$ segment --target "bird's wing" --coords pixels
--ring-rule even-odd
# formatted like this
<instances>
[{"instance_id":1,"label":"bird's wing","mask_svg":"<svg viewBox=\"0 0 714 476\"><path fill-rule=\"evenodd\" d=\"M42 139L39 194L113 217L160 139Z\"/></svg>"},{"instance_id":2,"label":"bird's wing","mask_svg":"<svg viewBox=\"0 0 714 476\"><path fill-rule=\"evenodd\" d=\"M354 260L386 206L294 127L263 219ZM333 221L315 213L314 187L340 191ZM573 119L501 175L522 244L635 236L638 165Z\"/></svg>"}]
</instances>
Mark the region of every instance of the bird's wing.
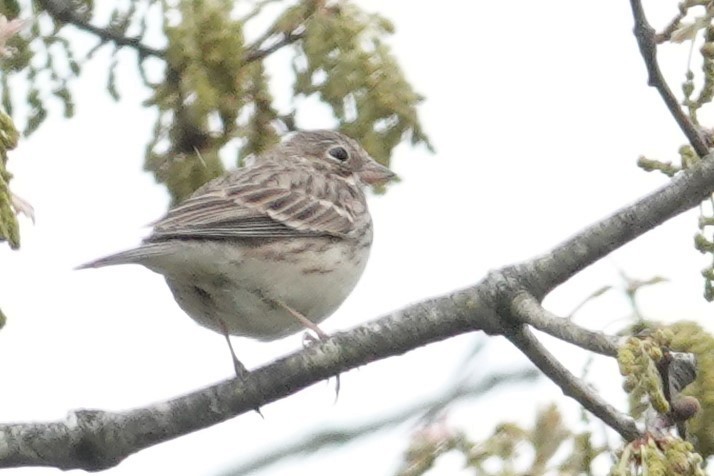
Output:
<instances>
[{"instance_id":1,"label":"bird's wing","mask_svg":"<svg viewBox=\"0 0 714 476\"><path fill-rule=\"evenodd\" d=\"M317 185L309 170L287 168L269 163L246 169L240 169L228 176L219 178L207 184L182 203L169 211L165 217L155 224L154 231L147 241L154 242L172 238L268 238L306 236L344 236L353 228L354 218L351 208L343 206L339 199L341 194Z\"/></svg>"}]
</instances>

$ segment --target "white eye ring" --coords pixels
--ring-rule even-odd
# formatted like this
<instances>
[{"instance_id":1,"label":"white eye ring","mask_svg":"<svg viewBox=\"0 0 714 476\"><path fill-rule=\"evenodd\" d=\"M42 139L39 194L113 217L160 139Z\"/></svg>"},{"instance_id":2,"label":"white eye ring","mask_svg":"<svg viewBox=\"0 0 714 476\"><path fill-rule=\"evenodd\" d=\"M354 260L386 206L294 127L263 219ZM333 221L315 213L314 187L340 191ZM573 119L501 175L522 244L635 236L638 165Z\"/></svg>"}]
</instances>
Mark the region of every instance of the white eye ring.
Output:
<instances>
[{"instance_id":1,"label":"white eye ring","mask_svg":"<svg viewBox=\"0 0 714 476\"><path fill-rule=\"evenodd\" d=\"M328 149L328 154L333 158L338 160L342 162L346 161L349 157L349 153L344 147L340 146L336 146Z\"/></svg>"}]
</instances>

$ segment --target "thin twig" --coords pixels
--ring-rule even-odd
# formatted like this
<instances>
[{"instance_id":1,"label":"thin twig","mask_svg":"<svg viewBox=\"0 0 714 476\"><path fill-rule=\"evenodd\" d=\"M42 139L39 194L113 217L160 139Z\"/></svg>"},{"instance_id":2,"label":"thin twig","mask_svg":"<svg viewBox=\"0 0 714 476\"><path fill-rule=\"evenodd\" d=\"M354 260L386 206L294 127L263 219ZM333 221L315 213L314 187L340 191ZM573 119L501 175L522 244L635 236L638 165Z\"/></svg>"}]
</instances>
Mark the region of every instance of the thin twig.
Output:
<instances>
[{"instance_id":1,"label":"thin twig","mask_svg":"<svg viewBox=\"0 0 714 476\"><path fill-rule=\"evenodd\" d=\"M248 21L258 16L262 12L264 8L273 3L278 3L282 0L263 0L254 2L254 6L253 10L241 18L240 22L244 24Z\"/></svg>"},{"instance_id":2,"label":"thin twig","mask_svg":"<svg viewBox=\"0 0 714 476\"><path fill-rule=\"evenodd\" d=\"M243 62L248 63L260 60L268 56L276 51L301 39L304 37L304 32L300 32L294 32L284 33L281 38L271 45L262 49L258 48L263 42L256 42L256 45L252 47L248 47Z\"/></svg>"},{"instance_id":3,"label":"thin twig","mask_svg":"<svg viewBox=\"0 0 714 476\"><path fill-rule=\"evenodd\" d=\"M351 426L323 428L311 434L299 435L295 440L280 442L272 448L261 454L252 454L245 460L223 474L223 476L237 476L250 474L280 462L287 458L305 454L313 454L317 451L336 445L342 445L366 436L372 436L378 432L424 414L433 413L435 408L442 409L452 402L467 398L477 398L489 391L505 384L516 384L535 379L541 374L533 369L489 375L474 383L456 385L444 392L425 400L398 410L392 414L380 416L372 420Z\"/></svg>"},{"instance_id":4,"label":"thin twig","mask_svg":"<svg viewBox=\"0 0 714 476\"><path fill-rule=\"evenodd\" d=\"M165 51L150 47L142 43L140 38L130 37L126 37L119 34L108 29L95 26L90 23L76 14L71 3L61 0L38 0L39 5L51 16L56 20L70 24L82 30L93 34L97 36L104 42L112 42L119 46L127 46L136 50L142 58L151 56L165 59Z\"/></svg>"},{"instance_id":5,"label":"thin twig","mask_svg":"<svg viewBox=\"0 0 714 476\"><path fill-rule=\"evenodd\" d=\"M612 285L606 285L594 291L575 306L571 311L566 317L568 319L573 319L576 313L578 313L586 305L591 302L596 298L600 297L605 293L613 289Z\"/></svg>"},{"instance_id":6,"label":"thin twig","mask_svg":"<svg viewBox=\"0 0 714 476\"><path fill-rule=\"evenodd\" d=\"M655 41L659 44L670 40L673 33L680 27L680 23L683 18L687 15L687 10L681 2L679 5L679 12L668 24L660 33L655 35Z\"/></svg>"},{"instance_id":7,"label":"thin twig","mask_svg":"<svg viewBox=\"0 0 714 476\"><path fill-rule=\"evenodd\" d=\"M56 20L72 25L82 30L93 34L100 38L103 43L111 42L121 47L129 47L136 50L141 58L152 57L167 59L165 50L154 48L141 43L141 38L124 36L105 28L96 26L77 15L70 4L62 0L37 0L41 7ZM261 48L261 46L272 34L261 38L252 45L247 46L243 63L249 63L261 60L282 48L303 38L304 32L297 29L291 32L283 33L281 37L268 47Z\"/></svg>"},{"instance_id":8,"label":"thin twig","mask_svg":"<svg viewBox=\"0 0 714 476\"><path fill-rule=\"evenodd\" d=\"M640 0L630 0L635 24L633 31L648 72L648 84L657 90L671 113L689 142L700 157L706 156L709 150L703 138L693 123L682 109L679 103L671 91L659 67L657 59L657 52L656 33L653 27L648 23Z\"/></svg>"}]
</instances>

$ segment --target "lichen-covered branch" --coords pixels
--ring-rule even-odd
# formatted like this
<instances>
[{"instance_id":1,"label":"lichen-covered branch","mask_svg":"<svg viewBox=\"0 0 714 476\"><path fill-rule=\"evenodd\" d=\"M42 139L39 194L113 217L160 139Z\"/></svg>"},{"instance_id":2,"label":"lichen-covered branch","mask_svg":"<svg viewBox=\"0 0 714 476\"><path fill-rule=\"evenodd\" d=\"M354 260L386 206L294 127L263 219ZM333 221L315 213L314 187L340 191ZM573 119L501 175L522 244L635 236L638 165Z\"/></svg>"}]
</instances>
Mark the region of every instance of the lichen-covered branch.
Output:
<instances>
[{"instance_id":1,"label":"lichen-covered branch","mask_svg":"<svg viewBox=\"0 0 714 476\"><path fill-rule=\"evenodd\" d=\"M124 413L77 412L66 422L35 423L0 425L0 467L38 465L65 468L101 469L112 466L131 454L144 448L214 424L296 392L305 387L353 368L463 333L478 330L491 334L508 335L541 369L558 366L542 347L517 327L529 323L527 313L512 316L515 298L525 292L536 295L544 290L539 281L565 280L602 257L606 251L617 248L698 203L702 195L714 192L714 160L704 160L677 176L672 182L602 221L587 228L546 254L532 261L491 273L480 283L460 291L418 303L347 332L337 334L327 341L291 355L255 371L242 382L230 381L160 404ZM567 393L630 439L638 436L629 421L616 414L605 414L596 396L582 391L570 381L558 379L552 371L548 373ZM627 223L627 232L621 232L622 223Z\"/></svg>"},{"instance_id":2,"label":"lichen-covered branch","mask_svg":"<svg viewBox=\"0 0 714 476\"><path fill-rule=\"evenodd\" d=\"M486 330L492 333L500 332L498 321L478 295L476 287L417 304L347 332L334 335L329 341L311 346L252 372L242 381L233 379L190 394L143 408L119 413L84 410L73 412L63 422L0 424L0 468L27 466L49 466L65 469L99 470L113 466L131 454L150 446L212 425L284 397L327 378L376 360L400 354L429 343L472 330Z\"/></svg>"},{"instance_id":3,"label":"lichen-covered branch","mask_svg":"<svg viewBox=\"0 0 714 476\"><path fill-rule=\"evenodd\" d=\"M525 264L526 268L519 271L528 277L528 287L536 299L540 299L548 293L586 267L628 242L685 211L698 205L714 191L710 182L714 168L714 161L710 155L703 158L699 163L675 176L668 185L659 189L630 205L625 207L606 218L593 224L562 243L550 251Z\"/></svg>"}]
</instances>

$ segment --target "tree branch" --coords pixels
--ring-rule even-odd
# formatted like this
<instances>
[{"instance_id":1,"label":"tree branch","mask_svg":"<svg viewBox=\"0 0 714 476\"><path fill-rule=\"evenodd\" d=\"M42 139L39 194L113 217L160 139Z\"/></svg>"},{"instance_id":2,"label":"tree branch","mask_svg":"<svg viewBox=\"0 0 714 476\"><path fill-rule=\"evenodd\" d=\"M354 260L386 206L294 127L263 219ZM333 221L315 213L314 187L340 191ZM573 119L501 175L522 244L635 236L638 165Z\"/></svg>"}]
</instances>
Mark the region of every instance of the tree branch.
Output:
<instances>
[{"instance_id":1,"label":"tree branch","mask_svg":"<svg viewBox=\"0 0 714 476\"><path fill-rule=\"evenodd\" d=\"M599 397L596 392L567 370L536 338L528 328L521 326L505 334L507 338L522 352L548 377L561 388L564 394L578 401L581 405L619 433L625 440L631 441L641 436L633 419L617 410Z\"/></svg>"},{"instance_id":2,"label":"tree branch","mask_svg":"<svg viewBox=\"0 0 714 476\"><path fill-rule=\"evenodd\" d=\"M148 447L212 425L284 397L322 380L373 361L401 354L417 347L475 330L504 335L570 396L630 441L640 436L634 422L608 405L563 367L538 341L525 324L541 329L569 342L610 355L615 342L571 325L562 330L554 330L564 322L535 305L552 289L614 250L699 203L714 191L714 162L696 128L684 113L664 81L657 64L653 30L646 21L640 1L631 0L635 21L635 34L649 73L649 83L657 88L683 131L703 160L673 178L669 184L582 231L545 254L527 262L490 273L483 281L469 288L419 303L288 356L253 372L242 381L231 380L164 402L139 409L116 413L92 410L75 411L64 421L44 423L23 423L0 425L0 467L49 466L65 469L99 470L113 466L131 454ZM53 17L99 36L102 40L137 49L140 55L163 57L164 52L143 45L138 39L118 36L89 24L60 0L37 0ZM265 49L249 48L245 61L257 61L301 37L293 32Z\"/></svg>"},{"instance_id":3,"label":"tree branch","mask_svg":"<svg viewBox=\"0 0 714 476\"><path fill-rule=\"evenodd\" d=\"M73 25L79 29L95 35L104 43L111 42L121 47L129 47L135 49L141 58L154 57L166 60L166 50L154 48L141 43L141 38L124 36L107 28L103 28L93 25L76 13L71 3L64 0L38 0L38 4L53 18L57 21ZM270 32L260 38L252 45L247 46L244 63L249 63L261 60L282 48L304 38L304 32L299 28L290 32L282 33L276 41L269 46L260 48L274 33Z\"/></svg>"},{"instance_id":4,"label":"tree branch","mask_svg":"<svg viewBox=\"0 0 714 476\"><path fill-rule=\"evenodd\" d=\"M714 187L711 181L714 176L714 161L712 155L707 155L696 165L672 178L668 184L608 217L588 227L543 255L518 267L518 273L524 281L524 289L528 290L538 301L548 293L586 267L594 263L616 249L640 236L648 231L691 208L695 207L712 194Z\"/></svg>"},{"instance_id":5,"label":"tree branch","mask_svg":"<svg viewBox=\"0 0 714 476\"><path fill-rule=\"evenodd\" d=\"M260 60L268 56L276 51L301 39L304 37L304 32L292 31L294 32L283 33L281 38L276 41L271 45L262 49L260 47L264 41L257 40L254 45L247 48L247 51L244 57L244 62L248 63Z\"/></svg>"},{"instance_id":6,"label":"tree branch","mask_svg":"<svg viewBox=\"0 0 714 476\"><path fill-rule=\"evenodd\" d=\"M373 361L400 354L420 346L475 329L499 334L501 330L498 320L485 304L474 287L446 296L417 304L344 333L338 333L328 340L288 356L252 372L242 381L230 380L174 399L138 409L119 413L81 410L70 413L66 420L44 423L24 423L0 425L0 467L47 466L68 469L100 470L114 466L128 456L145 448L218 423L296 392L322 380Z\"/></svg>"},{"instance_id":7,"label":"tree branch","mask_svg":"<svg viewBox=\"0 0 714 476\"><path fill-rule=\"evenodd\" d=\"M641 0L630 0L635 24L633 31L648 72L648 85L656 88L677 123L691 145L699 156L703 157L709 153L709 149L696 127L682 109L679 103L668 86L660 70L657 59L657 36L655 30L648 22L642 5Z\"/></svg>"},{"instance_id":8,"label":"tree branch","mask_svg":"<svg viewBox=\"0 0 714 476\"><path fill-rule=\"evenodd\" d=\"M618 339L600 332L591 331L575 324L569 319L562 318L551 313L542 307L540 303L532 296L526 293L519 293L512 302L512 313L520 322L529 324L535 328L564 341L590 351L612 357L617 356L618 344Z\"/></svg>"},{"instance_id":9,"label":"tree branch","mask_svg":"<svg viewBox=\"0 0 714 476\"><path fill-rule=\"evenodd\" d=\"M101 28L91 24L75 12L73 5L65 0L37 0L38 4L55 20L73 25L79 29L93 34L100 38L103 43L112 42L117 45L130 47L136 50L142 58L151 56L165 59L165 51L153 48L143 44L140 38L126 37L105 28Z\"/></svg>"},{"instance_id":10,"label":"tree branch","mask_svg":"<svg viewBox=\"0 0 714 476\"><path fill-rule=\"evenodd\" d=\"M628 439L638 436L631 424L570 380L559 377L558 363L524 330L513 330L513 307L515 298L523 292L542 291L541 281L564 280L611 251L698 203L702 197L714 191L714 160L707 158L675 177L670 183L630 206L588 228L543 256L523 264L490 273L483 281L469 288L416 304L346 332L337 334L327 341L286 357L253 372L242 382L231 380L160 404L126 412L76 411L65 422L0 424L0 467L33 466L52 466L64 469L78 468L96 470L111 467L129 455L150 446L209 426L284 397L322 380L373 361L400 354L423 345L474 330L506 335L533 361L562 387L566 394L576 399ZM527 314L520 314L521 319L531 324Z\"/></svg>"}]
</instances>

